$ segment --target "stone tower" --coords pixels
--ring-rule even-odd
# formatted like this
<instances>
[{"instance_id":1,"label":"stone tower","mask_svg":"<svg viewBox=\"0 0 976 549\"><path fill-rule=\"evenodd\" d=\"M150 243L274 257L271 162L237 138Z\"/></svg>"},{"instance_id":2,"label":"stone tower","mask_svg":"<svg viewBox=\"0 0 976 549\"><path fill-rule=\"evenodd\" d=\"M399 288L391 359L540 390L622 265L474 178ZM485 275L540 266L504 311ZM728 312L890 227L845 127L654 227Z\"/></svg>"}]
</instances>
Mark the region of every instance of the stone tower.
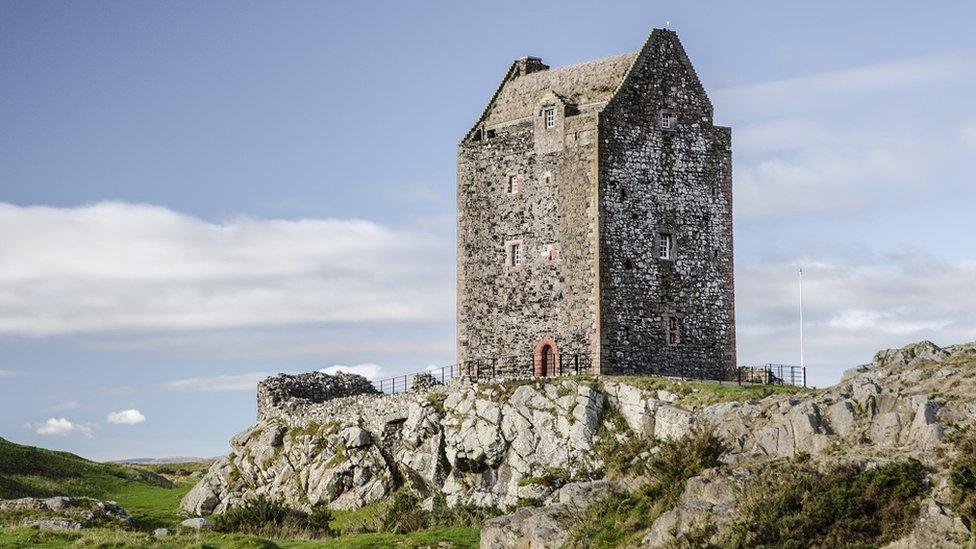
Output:
<instances>
[{"instance_id":1,"label":"stone tower","mask_svg":"<svg viewBox=\"0 0 976 549\"><path fill-rule=\"evenodd\" d=\"M480 361L511 375L549 375L557 364L583 357L586 368L594 373L626 373L721 377L735 365L731 160L731 129L714 125L711 104L675 32L655 28L640 51L555 69L530 56L514 61L481 116L459 145L457 175L458 233L458 362Z\"/></svg>"}]
</instances>

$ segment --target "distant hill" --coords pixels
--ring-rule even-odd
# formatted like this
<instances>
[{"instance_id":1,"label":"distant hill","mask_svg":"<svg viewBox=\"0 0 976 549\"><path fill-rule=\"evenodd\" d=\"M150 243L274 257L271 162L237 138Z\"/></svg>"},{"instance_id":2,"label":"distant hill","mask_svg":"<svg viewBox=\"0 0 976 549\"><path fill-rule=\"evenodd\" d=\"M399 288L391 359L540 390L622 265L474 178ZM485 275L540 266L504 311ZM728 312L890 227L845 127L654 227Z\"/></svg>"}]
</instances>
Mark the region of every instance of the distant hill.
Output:
<instances>
[{"instance_id":1,"label":"distant hill","mask_svg":"<svg viewBox=\"0 0 976 549\"><path fill-rule=\"evenodd\" d=\"M160 474L132 466L110 463L97 463L67 452L54 451L36 447L21 445L0 438L0 500L24 497L48 497L60 495L86 496L96 498L105 498L118 493L120 489L135 485L172 488L173 483Z\"/></svg>"},{"instance_id":2,"label":"distant hill","mask_svg":"<svg viewBox=\"0 0 976 549\"><path fill-rule=\"evenodd\" d=\"M145 457L137 458L131 458L115 461L114 463L143 465L158 465L163 464L186 463L211 462L215 461L223 456L208 458L184 456L172 456L174 457L152 458Z\"/></svg>"}]
</instances>

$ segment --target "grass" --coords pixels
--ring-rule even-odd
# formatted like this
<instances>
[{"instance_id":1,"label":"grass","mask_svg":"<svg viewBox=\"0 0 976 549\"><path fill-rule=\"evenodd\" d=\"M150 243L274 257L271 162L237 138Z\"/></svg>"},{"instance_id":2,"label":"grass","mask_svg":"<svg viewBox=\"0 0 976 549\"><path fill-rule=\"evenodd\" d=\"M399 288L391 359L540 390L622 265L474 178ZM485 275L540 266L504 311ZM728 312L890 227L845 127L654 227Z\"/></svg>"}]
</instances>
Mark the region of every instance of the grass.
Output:
<instances>
[{"instance_id":1,"label":"grass","mask_svg":"<svg viewBox=\"0 0 976 549\"><path fill-rule=\"evenodd\" d=\"M905 536L915 524L919 511L919 499L925 489L926 470L919 461L913 460L889 463L868 469L853 465L837 465L828 470L819 470L801 460L783 462L765 469L745 487L739 513L726 530L721 546L737 548L754 547L806 547L819 548L848 547L879 547Z\"/></svg>"},{"instance_id":2,"label":"grass","mask_svg":"<svg viewBox=\"0 0 976 549\"><path fill-rule=\"evenodd\" d=\"M658 452L646 460L643 473L647 475L648 483L633 493L613 495L589 507L576 517L567 542L568 547L607 548L634 545L661 514L674 507L684 488L685 481L707 469L717 466L725 448L721 440L709 431L696 431L679 440L661 442Z\"/></svg>"},{"instance_id":3,"label":"grass","mask_svg":"<svg viewBox=\"0 0 976 549\"><path fill-rule=\"evenodd\" d=\"M751 400L757 400L775 395L794 394L813 390L811 389L786 385L742 385L726 382L722 383L711 381L686 381L678 379L658 376L605 376L609 379L626 383L642 389L651 391L666 390L678 396L677 405L689 408L694 408L724 402L741 402Z\"/></svg>"},{"instance_id":4,"label":"grass","mask_svg":"<svg viewBox=\"0 0 976 549\"><path fill-rule=\"evenodd\" d=\"M976 524L976 436L973 432L959 433L954 442L955 455L950 464L949 471L949 482L952 496L951 507L968 525Z\"/></svg>"},{"instance_id":5,"label":"grass","mask_svg":"<svg viewBox=\"0 0 976 549\"><path fill-rule=\"evenodd\" d=\"M436 546L441 541L460 548L477 547L480 531L476 525L442 526L434 524L423 530L402 534L385 532L352 534L323 540L303 539L272 539L251 534L189 531L179 527L178 503L198 479L189 475L208 469L209 463L130 465L93 462L72 454L15 444L0 438L0 499L27 497L48 497L56 495L85 496L103 500L114 500L124 507L135 520L131 529L91 528L76 532L62 532L42 530L36 527L0 527L0 548L124 547L183 548L308 548L345 549L374 547L405 548ZM335 512L330 526L345 535L356 516L369 512L368 510ZM162 527L170 529L174 535L158 539L152 537L151 530Z\"/></svg>"}]
</instances>

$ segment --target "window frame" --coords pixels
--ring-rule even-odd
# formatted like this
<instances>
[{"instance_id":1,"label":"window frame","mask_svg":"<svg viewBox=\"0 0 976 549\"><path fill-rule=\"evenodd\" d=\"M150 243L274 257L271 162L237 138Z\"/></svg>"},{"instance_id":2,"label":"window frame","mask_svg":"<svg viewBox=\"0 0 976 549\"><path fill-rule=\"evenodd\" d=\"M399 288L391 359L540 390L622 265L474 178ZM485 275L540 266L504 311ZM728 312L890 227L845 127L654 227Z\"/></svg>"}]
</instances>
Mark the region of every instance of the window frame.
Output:
<instances>
[{"instance_id":1,"label":"window frame","mask_svg":"<svg viewBox=\"0 0 976 549\"><path fill-rule=\"evenodd\" d=\"M519 194L521 188L520 179L518 174L508 174L506 184L506 194L513 195Z\"/></svg>"},{"instance_id":2,"label":"window frame","mask_svg":"<svg viewBox=\"0 0 976 549\"><path fill-rule=\"evenodd\" d=\"M657 248L656 253L657 259L665 261L674 261L675 257L675 243L674 232L667 230L658 230L657 235Z\"/></svg>"},{"instance_id":3,"label":"window frame","mask_svg":"<svg viewBox=\"0 0 976 549\"><path fill-rule=\"evenodd\" d=\"M509 240L505 242L505 267L510 270L518 269L525 265L527 259L525 246L523 240L519 239L514 240Z\"/></svg>"},{"instance_id":4,"label":"window frame","mask_svg":"<svg viewBox=\"0 0 976 549\"><path fill-rule=\"evenodd\" d=\"M546 130L555 128L556 124L556 110L555 106L543 107L543 125Z\"/></svg>"},{"instance_id":5,"label":"window frame","mask_svg":"<svg viewBox=\"0 0 976 549\"><path fill-rule=\"evenodd\" d=\"M676 346L681 343L681 322L679 317L676 314L670 313L664 316L665 339L666 345L670 347Z\"/></svg>"},{"instance_id":6,"label":"window frame","mask_svg":"<svg viewBox=\"0 0 976 549\"><path fill-rule=\"evenodd\" d=\"M663 130L668 131L672 131L676 129L677 123L677 115L672 111L668 109L662 109L659 111L658 122L658 127Z\"/></svg>"}]
</instances>

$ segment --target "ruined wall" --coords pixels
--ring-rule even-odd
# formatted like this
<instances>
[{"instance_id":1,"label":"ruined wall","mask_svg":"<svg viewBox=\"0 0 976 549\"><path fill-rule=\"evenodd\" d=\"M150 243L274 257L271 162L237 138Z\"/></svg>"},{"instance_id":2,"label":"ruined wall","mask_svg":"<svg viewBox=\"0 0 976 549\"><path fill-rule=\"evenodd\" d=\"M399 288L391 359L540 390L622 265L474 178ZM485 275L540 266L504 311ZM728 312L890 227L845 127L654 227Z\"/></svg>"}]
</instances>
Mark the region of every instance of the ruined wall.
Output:
<instances>
[{"instance_id":1,"label":"ruined wall","mask_svg":"<svg viewBox=\"0 0 976 549\"><path fill-rule=\"evenodd\" d=\"M603 373L655 373L717 377L735 364L731 168L731 130L712 125L712 108L675 34L657 29L625 83L601 115L600 197L601 203L600 237L602 368ZM660 232L672 233L675 246L671 261L657 258ZM668 316L678 317L679 342L671 346L668 340ZM661 129L661 110L669 112L675 122L674 129Z\"/></svg>"},{"instance_id":2,"label":"ruined wall","mask_svg":"<svg viewBox=\"0 0 976 549\"><path fill-rule=\"evenodd\" d=\"M535 135L539 124L533 117L493 129L493 137L463 142L458 151L458 361L504 357L497 365L501 373L524 375L532 372L532 354L540 340L551 338L564 358L574 353L588 353L596 338L595 322L596 118L592 111L560 119L558 127L548 131L561 133L562 149L548 144L537 151ZM524 261L520 268L507 266L505 243L518 240L523 243ZM507 188L509 174L519 176L519 193L509 194ZM549 259L549 246L555 247L555 262Z\"/></svg>"}]
</instances>

